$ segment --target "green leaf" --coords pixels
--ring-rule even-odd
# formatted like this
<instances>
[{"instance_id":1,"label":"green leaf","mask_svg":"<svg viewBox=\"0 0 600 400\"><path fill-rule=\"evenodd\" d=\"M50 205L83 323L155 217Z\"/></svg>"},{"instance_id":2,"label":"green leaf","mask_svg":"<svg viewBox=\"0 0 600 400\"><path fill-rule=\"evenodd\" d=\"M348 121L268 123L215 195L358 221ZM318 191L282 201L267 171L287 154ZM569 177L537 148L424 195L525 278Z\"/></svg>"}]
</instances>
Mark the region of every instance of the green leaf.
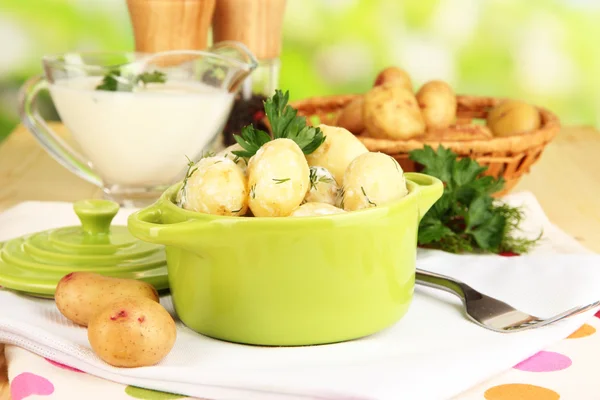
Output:
<instances>
[{"instance_id":1,"label":"green leaf","mask_svg":"<svg viewBox=\"0 0 600 400\"><path fill-rule=\"evenodd\" d=\"M429 175L436 177L447 184L452 184L452 178L456 156L452 151L439 146L436 153L430 145L425 145L423 149L414 150L409 155L410 159L424 166L424 168L422 172Z\"/></svg>"},{"instance_id":2,"label":"green leaf","mask_svg":"<svg viewBox=\"0 0 600 400\"><path fill-rule=\"evenodd\" d=\"M456 235L451 229L446 226L439 220L434 218L430 218L426 219L424 218L419 228L418 237L418 242L423 245L424 244L428 244L439 241L446 237L452 236Z\"/></svg>"},{"instance_id":3,"label":"green leaf","mask_svg":"<svg viewBox=\"0 0 600 400\"><path fill-rule=\"evenodd\" d=\"M262 145L270 141L271 137L265 132L261 130L255 129L252 125L248 125L242 129L241 135L232 135L236 141L244 150L232 151L234 155L245 158L249 158L253 156L258 150Z\"/></svg>"},{"instance_id":4,"label":"green leaf","mask_svg":"<svg viewBox=\"0 0 600 400\"><path fill-rule=\"evenodd\" d=\"M136 82L142 82L144 85L150 83L165 83L166 81L166 75L162 72L158 71L154 71L152 72L145 72L137 76L135 79Z\"/></svg>"},{"instance_id":5,"label":"green leaf","mask_svg":"<svg viewBox=\"0 0 600 400\"><path fill-rule=\"evenodd\" d=\"M481 196L473 200L470 205L466 217L466 230L470 231L478 226L486 223L492 216L491 208L492 202L492 198L485 196Z\"/></svg>"},{"instance_id":6,"label":"green leaf","mask_svg":"<svg viewBox=\"0 0 600 400\"><path fill-rule=\"evenodd\" d=\"M503 239L504 229L506 222L506 218L501 214L493 214L489 219L470 232L477 244L481 249L496 252Z\"/></svg>"},{"instance_id":7,"label":"green leaf","mask_svg":"<svg viewBox=\"0 0 600 400\"><path fill-rule=\"evenodd\" d=\"M456 186L461 186L472 182L483 172L488 168L479 165L476 161L466 157L453 164L452 179Z\"/></svg>"}]
</instances>

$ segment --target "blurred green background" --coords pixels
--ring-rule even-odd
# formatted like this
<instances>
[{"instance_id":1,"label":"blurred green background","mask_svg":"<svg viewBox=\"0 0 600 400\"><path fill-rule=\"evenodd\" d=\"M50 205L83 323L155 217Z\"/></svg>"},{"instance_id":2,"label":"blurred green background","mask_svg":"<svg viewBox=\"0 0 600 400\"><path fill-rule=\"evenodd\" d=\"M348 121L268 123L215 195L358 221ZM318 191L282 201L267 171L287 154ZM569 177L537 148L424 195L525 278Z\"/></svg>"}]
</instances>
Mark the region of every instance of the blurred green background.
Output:
<instances>
[{"instance_id":1,"label":"blurred green background","mask_svg":"<svg viewBox=\"0 0 600 400\"><path fill-rule=\"evenodd\" d=\"M318 95L363 92L369 88L379 70L390 65L398 65L409 71L417 85L431 79L444 79L453 85L458 93L516 97L551 109L559 114L563 124L598 126L600 113L600 0L288 0L284 28L284 42L280 88L289 89L292 99ZM28 76L41 73L40 58L43 54L76 50L133 50L133 41L125 0L0 0L0 141L19 123L16 107L18 89Z\"/></svg>"}]
</instances>

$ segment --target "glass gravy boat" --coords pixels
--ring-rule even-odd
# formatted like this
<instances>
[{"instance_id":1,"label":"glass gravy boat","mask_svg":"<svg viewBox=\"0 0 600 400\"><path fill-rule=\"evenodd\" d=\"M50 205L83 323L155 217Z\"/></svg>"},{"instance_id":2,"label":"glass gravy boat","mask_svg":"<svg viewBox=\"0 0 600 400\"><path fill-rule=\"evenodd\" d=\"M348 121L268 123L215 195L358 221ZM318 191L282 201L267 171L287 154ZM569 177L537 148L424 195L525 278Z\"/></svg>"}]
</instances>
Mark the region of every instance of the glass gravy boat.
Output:
<instances>
[{"instance_id":1,"label":"glass gravy boat","mask_svg":"<svg viewBox=\"0 0 600 400\"><path fill-rule=\"evenodd\" d=\"M156 200L164 190L182 178L187 170L188 159L196 160L205 152L213 150L218 144L233 103L235 94L245 79L257 67L257 60L242 43L229 41L219 43L206 51L187 50L152 53L70 53L46 56L42 60L44 75L31 78L20 88L19 109L21 119L43 148L58 162L75 174L102 189L106 197L126 206L143 206ZM51 129L33 105L41 90L48 90L59 115L80 151L76 150Z\"/></svg>"}]
</instances>

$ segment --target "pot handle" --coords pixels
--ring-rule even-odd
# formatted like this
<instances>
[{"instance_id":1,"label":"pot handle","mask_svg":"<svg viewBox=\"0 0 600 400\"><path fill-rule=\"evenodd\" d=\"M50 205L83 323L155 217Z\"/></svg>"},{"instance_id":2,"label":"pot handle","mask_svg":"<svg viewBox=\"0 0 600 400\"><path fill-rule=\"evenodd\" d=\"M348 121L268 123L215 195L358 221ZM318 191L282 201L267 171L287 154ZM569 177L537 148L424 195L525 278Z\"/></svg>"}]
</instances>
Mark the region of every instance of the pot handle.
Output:
<instances>
[{"instance_id":1,"label":"pot handle","mask_svg":"<svg viewBox=\"0 0 600 400\"><path fill-rule=\"evenodd\" d=\"M420 173L411 172L404 173L406 179L417 185L418 197L419 218L420 220L442 195L444 190L444 186L442 181L432 176Z\"/></svg>"},{"instance_id":2,"label":"pot handle","mask_svg":"<svg viewBox=\"0 0 600 400\"><path fill-rule=\"evenodd\" d=\"M133 236L143 241L151 243L179 247L184 247L189 237L191 237L191 231L197 231L202 225L207 226L208 222L193 220L187 220L182 222L166 224L162 223L162 213L159 202L158 202L146 208L135 212L130 215L127 223L128 229Z\"/></svg>"}]
</instances>

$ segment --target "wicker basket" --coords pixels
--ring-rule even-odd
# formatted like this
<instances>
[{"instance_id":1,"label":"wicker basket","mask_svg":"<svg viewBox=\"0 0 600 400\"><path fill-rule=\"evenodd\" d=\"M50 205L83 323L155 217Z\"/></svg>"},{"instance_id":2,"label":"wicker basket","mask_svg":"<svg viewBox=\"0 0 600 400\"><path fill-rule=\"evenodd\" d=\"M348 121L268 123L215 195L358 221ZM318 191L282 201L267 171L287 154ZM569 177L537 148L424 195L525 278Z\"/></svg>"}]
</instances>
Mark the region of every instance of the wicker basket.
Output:
<instances>
[{"instance_id":1,"label":"wicker basket","mask_svg":"<svg viewBox=\"0 0 600 400\"><path fill-rule=\"evenodd\" d=\"M417 172L422 168L408 158L410 151L429 145L435 149L440 145L453 151L460 157L469 157L474 159L480 164L488 167L485 174L497 177L502 176L505 181L504 189L494 195L501 196L509 192L518 182L523 175L529 172L530 168L540 157L545 147L556 135L560 129L560 122L556 115L546 109L538 107L542 123L538 130L526 134L507 137L497 137L469 140L445 140L441 138L431 140L426 137L421 139L399 140L379 139L358 135L360 139L370 151L379 151L390 155L397 159L404 170ZM350 102L359 95L343 95L341 96L315 97L292 102L290 105L297 109L299 114L307 117L308 121L313 124L321 123L335 126L339 112ZM457 96L457 123L450 129L466 131L485 127L472 124L473 120L485 120L491 107L499 103L502 99L489 97Z\"/></svg>"}]
</instances>

